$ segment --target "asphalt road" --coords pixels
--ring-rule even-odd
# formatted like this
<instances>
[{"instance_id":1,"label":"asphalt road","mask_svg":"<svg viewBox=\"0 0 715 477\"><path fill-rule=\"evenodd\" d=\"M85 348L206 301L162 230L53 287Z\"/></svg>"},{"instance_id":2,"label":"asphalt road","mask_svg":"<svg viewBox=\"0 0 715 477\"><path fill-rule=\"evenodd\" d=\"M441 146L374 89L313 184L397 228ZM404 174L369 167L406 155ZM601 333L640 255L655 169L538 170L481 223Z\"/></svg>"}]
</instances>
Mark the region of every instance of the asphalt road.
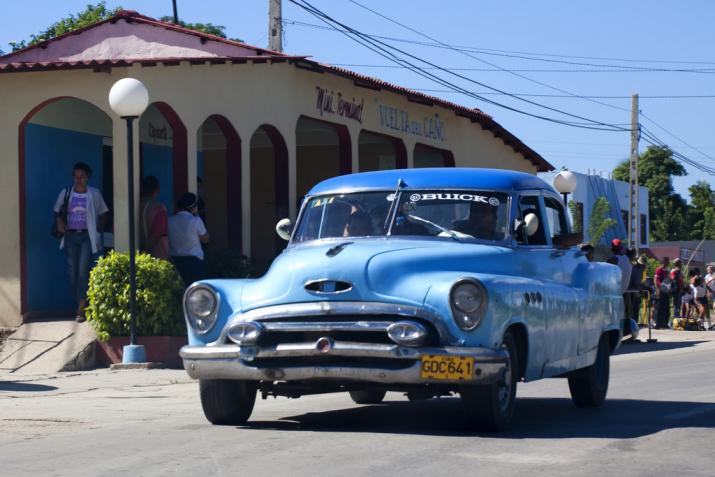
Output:
<instances>
[{"instance_id":1,"label":"asphalt road","mask_svg":"<svg viewBox=\"0 0 715 477\"><path fill-rule=\"evenodd\" d=\"M211 475L292 476L311 475L537 475L552 476L715 475L715 341L696 341L629 345L612 358L611 383L607 404L599 410L580 410L571 405L566 380L554 379L519 385L515 422L509 432L498 434L472 433L462 425L459 399L450 397L410 404L401 394L388 394L386 405L355 406L346 394L258 400L250 424L241 428L210 426L204 419L198 399L198 386L181 371L161 370L119 371L106 370L31 377L0 375L0 473L4 476L37 475Z\"/></svg>"}]
</instances>

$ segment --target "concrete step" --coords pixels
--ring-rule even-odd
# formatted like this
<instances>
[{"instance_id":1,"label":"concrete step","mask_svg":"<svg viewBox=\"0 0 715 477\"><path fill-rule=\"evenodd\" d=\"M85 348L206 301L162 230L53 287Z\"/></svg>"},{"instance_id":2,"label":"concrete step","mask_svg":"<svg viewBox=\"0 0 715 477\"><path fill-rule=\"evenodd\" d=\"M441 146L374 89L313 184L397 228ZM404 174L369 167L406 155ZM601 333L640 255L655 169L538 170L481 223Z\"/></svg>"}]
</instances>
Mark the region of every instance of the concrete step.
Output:
<instances>
[{"instance_id":1,"label":"concrete step","mask_svg":"<svg viewBox=\"0 0 715 477\"><path fill-rule=\"evenodd\" d=\"M94 366L94 360L96 334L89 324L66 320L25 323L13 333L7 337L0 350L0 373L16 373L20 374L51 373L62 371L71 371L89 369Z\"/></svg>"}]
</instances>

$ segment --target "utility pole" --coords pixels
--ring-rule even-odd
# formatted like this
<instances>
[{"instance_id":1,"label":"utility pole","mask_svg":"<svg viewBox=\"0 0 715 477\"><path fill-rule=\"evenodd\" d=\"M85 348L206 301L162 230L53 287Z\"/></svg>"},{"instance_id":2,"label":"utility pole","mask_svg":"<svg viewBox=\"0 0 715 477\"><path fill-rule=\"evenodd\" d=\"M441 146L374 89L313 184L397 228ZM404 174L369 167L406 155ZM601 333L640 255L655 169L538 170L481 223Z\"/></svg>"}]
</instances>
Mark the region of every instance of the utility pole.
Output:
<instances>
[{"instance_id":1,"label":"utility pole","mask_svg":"<svg viewBox=\"0 0 715 477\"><path fill-rule=\"evenodd\" d=\"M628 222L628 247L634 246L638 255L641 240L640 235L640 221L638 191L639 190L638 177L638 143L639 139L638 108L638 94L632 94L632 100L631 123L631 148L629 174L629 199Z\"/></svg>"},{"instance_id":2,"label":"utility pole","mask_svg":"<svg viewBox=\"0 0 715 477\"><path fill-rule=\"evenodd\" d=\"M269 44L268 48L271 50L281 52L283 51L282 40L283 33L282 30L282 9L281 0L269 0L269 31L268 29Z\"/></svg>"},{"instance_id":3,"label":"utility pole","mask_svg":"<svg viewBox=\"0 0 715 477\"><path fill-rule=\"evenodd\" d=\"M173 6L173 11L174 23L178 25L179 23L178 17L177 4L176 0L172 0Z\"/></svg>"}]
</instances>

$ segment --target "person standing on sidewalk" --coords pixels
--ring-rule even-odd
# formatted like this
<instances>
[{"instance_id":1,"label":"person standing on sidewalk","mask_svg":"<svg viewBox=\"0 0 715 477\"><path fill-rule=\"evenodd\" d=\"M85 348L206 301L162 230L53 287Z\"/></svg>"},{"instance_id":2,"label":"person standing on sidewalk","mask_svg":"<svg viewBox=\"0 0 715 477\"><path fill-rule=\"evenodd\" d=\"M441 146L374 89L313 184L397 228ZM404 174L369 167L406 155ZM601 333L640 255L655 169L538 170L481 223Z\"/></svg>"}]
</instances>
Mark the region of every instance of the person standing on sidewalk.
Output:
<instances>
[{"instance_id":1,"label":"person standing on sidewalk","mask_svg":"<svg viewBox=\"0 0 715 477\"><path fill-rule=\"evenodd\" d=\"M184 193L177 203L177 213L169 219L168 225L169 237L169 253L178 271L186 286L205 277L204 254L201 245L209 242L209 235L202 220L198 215L198 199L195 193Z\"/></svg>"},{"instance_id":2,"label":"person standing on sidewalk","mask_svg":"<svg viewBox=\"0 0 715 477\"><path fill-rule=\"evenodd\" d=\"M57 230L62 236L59 249L64 249L67 259L70 285L77 303L76 321L81 322L85 321L85 313L89 275L92 264L92 255L98 253L101 248L101 231L105 225L108 208L99 190L87 185L92 173L91 167L82 162L78 162L73 167L72 175L73 179L73 185L61 190L54 205L55 221Z\"/></svg>"},{"instance_id":3,"label":"person standing on sidewalk","mask_svg":"<svg viewBox=\"0 0 715 477\"><path fill-rule=\"evenodd\" d=\"M673 267L670 272L670 276L672 284L672 292L671 294L674 313L673 314L674 317L679 317L681 311L682 297L684 289L684 281L681 266L681 261L678 257L673 260Z\"/></svg>"},{"instance_id":4,"label":"person standing on sidewalk","mask_svg":"<svg viewBox=\"0 0 715 477\"><path fill-rule=\"evenodd\" d=\"M706 268L705 285L710 306L712 307L712 311L715 312L715 267L712 265L708 265Z\"/></svg>"},{"instance_id":5,"label":"person standing on sidewalk","mask_svg":"<svg viewBox=\"0 0 715 477\"><path fill-rule=\"evenodd\" d=\"M158 201L157 198L160 191L160 185L158 179L154 176L146 176L142 182L142 196L140 204L140 249L156 258L169 260L168 229L168 214L166 205Z\"/></svg>"},{"instance_id":6,"label":"person standing on sidewalk","mask_svg":"<svg viewBox=\"0 0 715 477\"><path fill-rule=\"evenodd\" d=\"M668 257L664 257L660 265L655 272L655 285L657 305L656 304L655 329L664 329L668 328L670 313L670 296L672 292L672 283L668 267L670 262Z\"/></svg>"}]
</instances>

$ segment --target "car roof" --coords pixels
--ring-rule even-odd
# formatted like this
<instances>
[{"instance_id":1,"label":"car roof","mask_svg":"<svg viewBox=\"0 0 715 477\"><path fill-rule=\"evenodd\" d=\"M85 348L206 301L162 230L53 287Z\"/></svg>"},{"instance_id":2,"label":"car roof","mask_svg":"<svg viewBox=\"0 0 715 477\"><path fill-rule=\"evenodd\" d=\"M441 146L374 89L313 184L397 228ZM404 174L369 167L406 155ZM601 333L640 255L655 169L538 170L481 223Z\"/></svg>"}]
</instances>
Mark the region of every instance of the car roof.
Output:
<instances>
[{"instance_id":1,"label":"car roof","mask_svg":"<svg viewBox=\"0 0 715 477\"><path fill-rule=\"evenodd\" d=\"M396 188L399 179L403 180L403 189L425 189L438 188L461 189L487 189L508 191L513 190L540 189L554 190L548 183L532 174L510 170L479 168L416 168L414 169L400 169L368 172L344 175L331 178L318 183L309 191L307 195L318 195L359 190L390 190Z\"/></svg>"}]
</instances>

